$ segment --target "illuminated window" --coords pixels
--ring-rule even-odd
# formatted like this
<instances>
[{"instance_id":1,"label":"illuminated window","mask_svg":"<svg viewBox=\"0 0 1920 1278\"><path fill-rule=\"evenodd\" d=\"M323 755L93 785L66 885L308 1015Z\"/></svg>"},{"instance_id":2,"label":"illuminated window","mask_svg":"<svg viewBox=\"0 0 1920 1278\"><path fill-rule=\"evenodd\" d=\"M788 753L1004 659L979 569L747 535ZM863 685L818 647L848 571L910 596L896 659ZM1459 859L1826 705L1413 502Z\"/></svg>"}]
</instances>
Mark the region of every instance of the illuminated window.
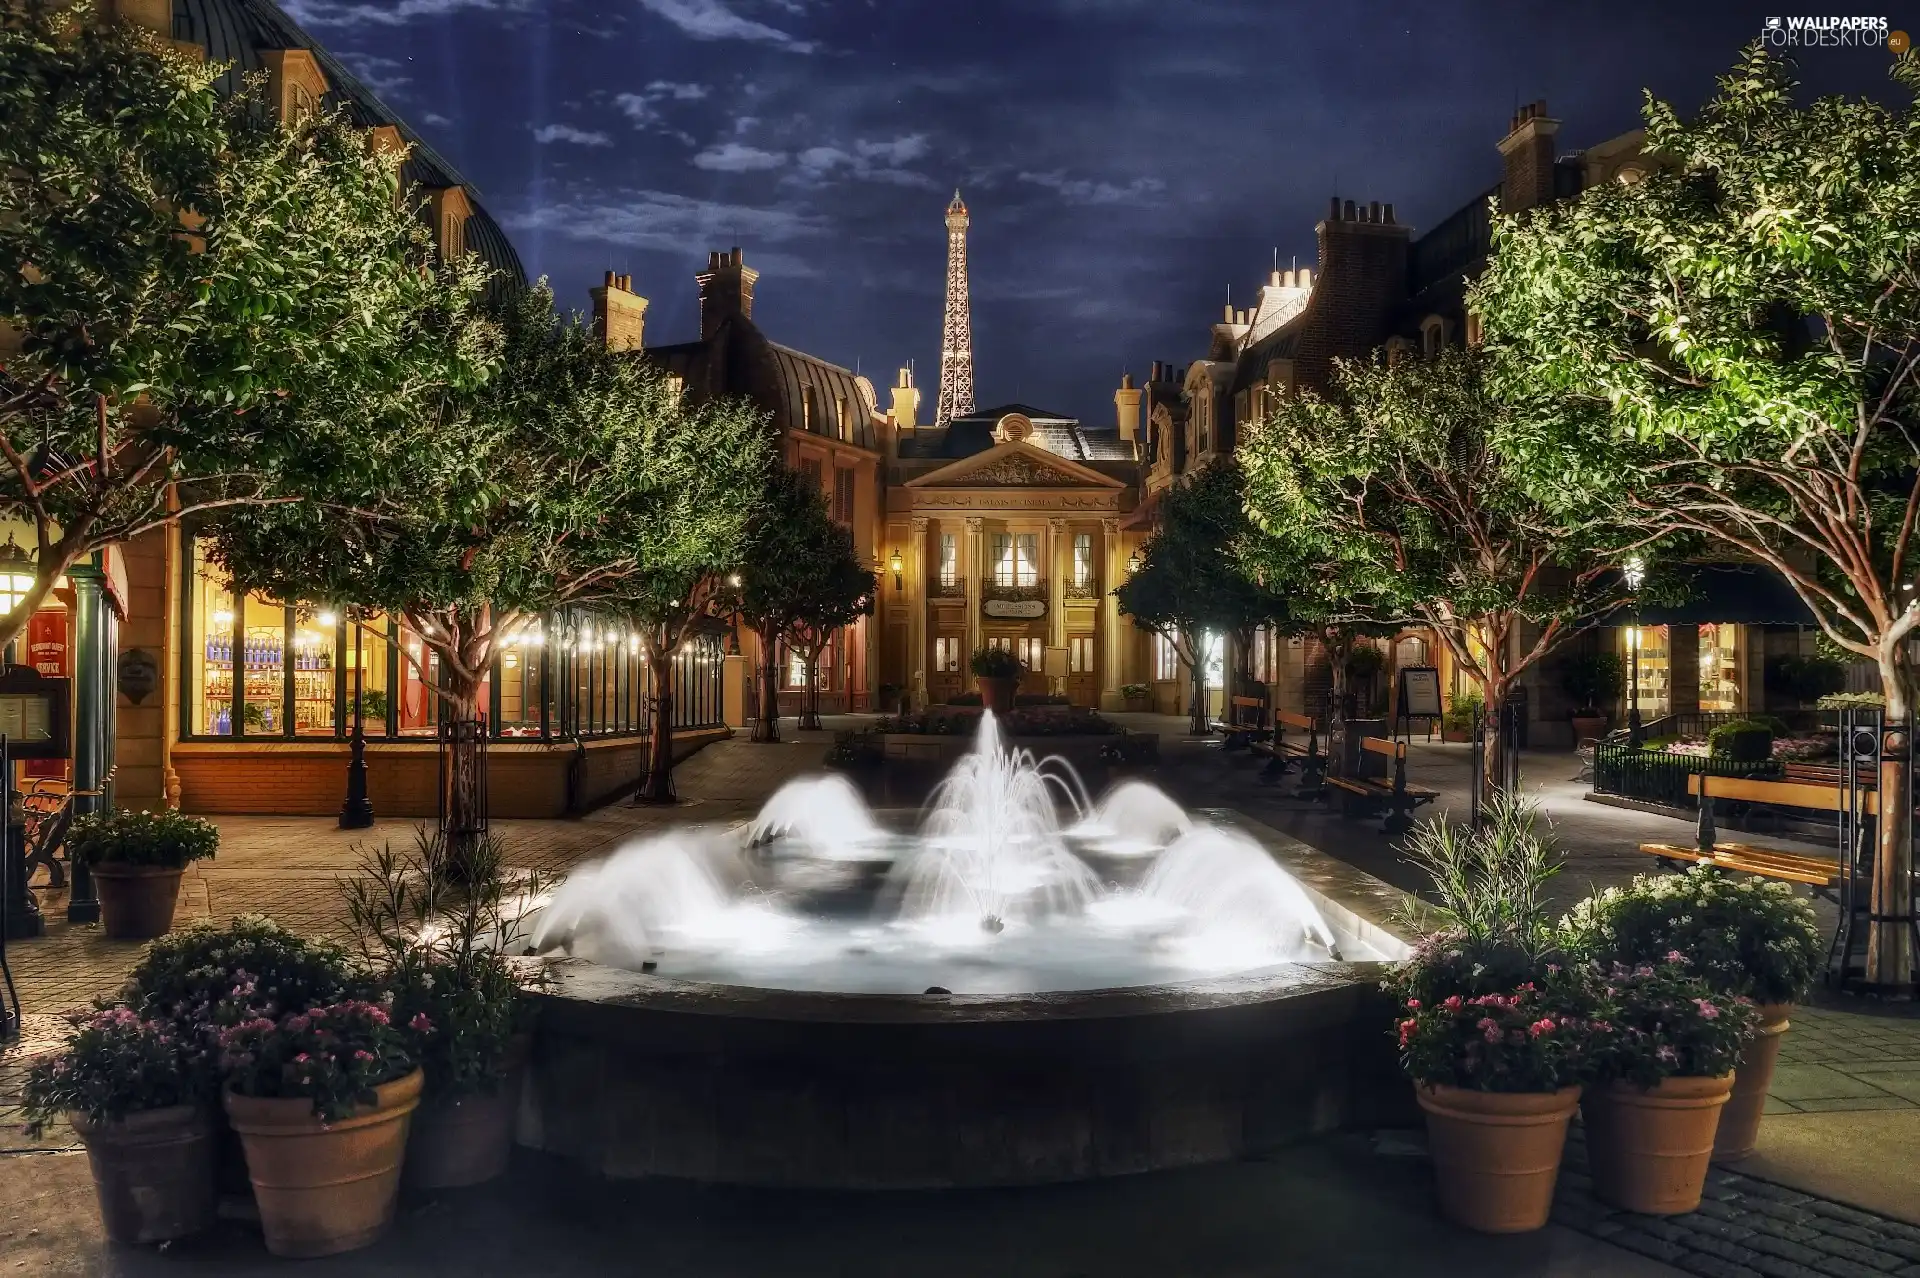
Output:
<instances>
[{"instance_id":1,"label":"illuminated window","mask_svg":"<svg viewBox=\"0 0 1920 1278\"><path fill-rule=\"evenodd\" d=\"M1272 680L1270 655L1272 635L1268 628L1263 626L1255 629L1251 657L1251 671L1254 681L1264 683Z\"/></svg>"},{"instance_id":2,"label":"illuminated window","mask_svg":"<svg viewBox=\"0 0 1920 1278\"><path fill-rule=\"evenodd\" d=\"M1001 586L1032 586L1037 584L1037 533L995 533L992 542L992 558L995 584Z\"/></svg>"},{"instance_id":3,"label":"illuminated window","mask_svg":"<svg viewBox=\"0 0 1920 1278\"><path fill-rule=\"evenodd\" d=\"M1073 535L1073 585L1080 587L1091 587L1094 582L1094 570L1091 533L1078 533Z\"/></svg>"},{"instance_id":4,"label":"illuminated window","mask_svg":"<svg viewBox=\"0 0 1920 1278\"><path fill-rule=\"evenodd\" d=\"M1088 674L1093 672L1093 635L1075 635L1069 637L1068 643L1069 655L1069 673L1074 674Z\"/></svg>"},{"instance_id":5,"label":"illuminated window","mask_svg":"<svg viewBox=\"0 0 1920 1278\"><path fill-rule=\"evenodd\" d=\"M1211 689L1218 689L1224 686L1224 635L1208 633L1204 637L1204 660L1206 686Z\"/></svg>"},{"instance_id":6,"label":"illuminated window","mask_svg":"<svg viewBox=\"0 0 1920 1278\"><path fill-rule=\"evenodd\" d=\"M1029 671L1037 673L1044 670L1044 640L1039 638L1016 638L1014 648L1016 655Z\"/></svg>"},{"instance_id":7,"label":"illuminated window","mask_svg":"<svg viewBox=\"0 0 1920 1278\"><path fill-rule=\"evenodd\" d=\"M1167 681L1177 679L1179 671L1178 654L1173 644L1163 635L1155 634L1153 640L1155 675L1156 680Z\"/></svg>"},{"instance_id":8,"label":"illuminated window","mask_svg":"<svg viewBox=\"0 0 1920 1278\"><path fill-rule=\"evenodd\" d=\"M935 641L935 671L943 673L954 673L961 669L961 651L963 640L957 636L938 636Z\"/></svg>"},{"instance_id":9,"label":"illuminated window","mask_svg":"<svg viewBox=\"0 0 1920 1278\"><path fill-rule=\"evenodd\" d=\"M463 256L466 250L464 239L465 218L453 212L447 212L442 216L441 243L443 257L450 260Z\"/></svg>"},{"instance_id":10,"label":"illuminated window","mask_svg":"<svg viewBox=\"0 0 1920 1278\"><path fill-rule=\"evenodd\" d=\"M851 421L848 410L848 400L842 396L837 399L837 413L836 418L839 438L844 441L851 440Z\"/></svg>"},{"instance_id":11,"label":"illuminated window","mask_svg":"<svg viewBox=\"0 0 1920 1278\"><path fill-rule=\"evenodd\" d=\"M939 544L939 583L944 587L952 587L958 583L958 566L957 535L952 533L941 533Z\"/></svg>"}]
</instances>

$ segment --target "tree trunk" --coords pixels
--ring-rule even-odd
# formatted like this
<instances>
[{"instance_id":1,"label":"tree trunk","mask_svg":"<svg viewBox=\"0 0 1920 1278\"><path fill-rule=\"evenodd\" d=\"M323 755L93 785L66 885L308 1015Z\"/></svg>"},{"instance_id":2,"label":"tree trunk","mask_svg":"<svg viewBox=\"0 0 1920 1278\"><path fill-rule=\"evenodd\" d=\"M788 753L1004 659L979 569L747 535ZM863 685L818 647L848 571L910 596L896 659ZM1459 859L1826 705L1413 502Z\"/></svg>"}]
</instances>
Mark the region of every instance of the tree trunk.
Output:
<instances>
[{"instance_id":1,"label":"tree trunk","mask_svg":"<svg viewBox=\"0 0 1920 1278\"><path fill-rule=\"evenodd\" d=\"M483 876L480 852L487 824L481 754L485 729L478 704L479 680L457 668L456 663L443 661L442 694L447 702L447 720L441 725L447 754L446 789L442 799L442 832L445 842L445 872L451 880L470 885Z\"/></svg>"},{"instance_id":2,"label":"tree trunk","mask_svg":"<svg viewBox=\"0 0 1920 1278\"><path fill-rule=\"evenodd\" d=\"M778 689L779 666L777 642L762 637L762 660L758 669L762 693L751 741L774 744L780 740L778 726L779 716Z\"/></svg>"},{"instance_id":3,"label":"tree trunk","mask_svg":"<svg viewBox=\"0 0 1920 1278\"><path fill-rule=\"evenodd\" d=\"M1913 807L1910 728L1912 720L1913 690L1903 638L1881 642L1878 663L1885 703L1881 773L1879 780L1876 854L1871 892L1864 981L1888 992L1911 993L1915 974L1912 925Z\"/></svg>"},{"instance_id":4,"label":"tree trunk","mask_svg":"<svg viewBox=\"0 0 1920 1278\"><path fill-rule=\"evenodd\" d=\"M636 802L662 804L678 802L672 779L673 763L673 711L671 653L650 653L647 664L652 707L646 768L636 793Z\"/></svg>"},{"instance_id":5,"label":"tree trunk","mask_svg":"<svg viewBox=\"0 0 1920 1278\"><path fill-rule=\"evenodd\" d=\"M818 657L816 652L805 657L805 686L803 690L803 711L798 727L809 730L820 730L822 725L818 713L818 674L817 665Z\"/></svg>"},{"instance_id":6,"label":"tree trunk","mask_svg":"<svg viewBox=\"0 0 1920 1278\"><path fill-rule=\"evenodd\" d=\"M1502 791L1506 774L1507 755L1505 734L1502 730L1504 719L1503 708L1510 689L1510 679L1487 678L1481 681L1484 706L1482 723L1485 746L1480 782L1483 806Z\"/></svg>"},{"instance_id":7,"label":"tree trunk","mask_svg":"<svg viewBox=\"0 0 1920 1278\"><path fill-rule=\"evenodd\" d=\"M1189 644L1192 657L1190 664L1191 692L1190 719L1190 733L1195 736L1206 736L1208 729L1206 674L1207 653L1203 635Z\"/></svg>"}]
</instances>

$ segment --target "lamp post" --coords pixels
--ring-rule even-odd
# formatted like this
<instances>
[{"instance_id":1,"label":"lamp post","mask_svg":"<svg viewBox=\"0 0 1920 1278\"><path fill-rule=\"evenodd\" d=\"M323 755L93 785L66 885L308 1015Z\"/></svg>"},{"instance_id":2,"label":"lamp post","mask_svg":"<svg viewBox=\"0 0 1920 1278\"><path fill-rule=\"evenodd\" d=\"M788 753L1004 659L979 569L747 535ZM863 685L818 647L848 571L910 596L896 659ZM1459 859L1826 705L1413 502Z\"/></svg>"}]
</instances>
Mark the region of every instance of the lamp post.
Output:
<instances>
[{"instance_id":1,"label":"lamp post","mask_svg":"<svg viewBox=\"0 0 1920 1278\"><path fill-rule=\"evenodd\" d=\"M339 829L357 829L369 827L375 819L368 791L365 749L363 681L364 675L364 656L361 622L356 618L350 620L354 636L354 651L353 726L350 741L350 757L346 795L338 821Z\"/></svg>"},{"instance_id":2,"label":"lamp post","mask_svg":"<svg viewBox=\"0 0 1920 1278\"><path fill-rule=\"evenodd\" d=\"M896 548L891 552L888 562L888 566L894 577L896 592L903 588L904 559L900 551Z\"/></svg>"},{"instance_id":3,"label":"lamp post","mask_svg":"<svg viewBox=\"0 0 1920 1278\"><path fill-rule=\"evenodd\" d=\"M34 556L18 546L11 532L4 547L0 547L0 610L9 615L20 606L35 583L36 571ZM8 643L4 657L4 665L14 666L18 640Z\"/></svg>"},{"instance_id":4,"label":"lamp post","mask_svg":"<svg viewBox=\"0 0 1920 1278\"><path fill-rule=\"evenodd\" d=\"M1623 571L1627 585L1634 594L1633 623L1629 629L1629 703L1628 726L1630 747L1637 749L1644 744L1644 730L1640 710L1640 652L1641 638L1639 590L1645 579L1644 561L1637 555L1625 560Z\"/></svg>"}]
</instances>

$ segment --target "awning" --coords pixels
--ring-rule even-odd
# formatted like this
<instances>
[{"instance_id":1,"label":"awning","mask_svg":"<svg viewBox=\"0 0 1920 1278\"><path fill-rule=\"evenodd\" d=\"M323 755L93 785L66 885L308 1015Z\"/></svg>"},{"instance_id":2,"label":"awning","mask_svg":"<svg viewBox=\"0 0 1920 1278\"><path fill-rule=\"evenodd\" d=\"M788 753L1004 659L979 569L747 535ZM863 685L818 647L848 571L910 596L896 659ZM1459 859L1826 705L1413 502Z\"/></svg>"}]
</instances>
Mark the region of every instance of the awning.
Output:
<instances>
[{"instance_id":1,"label":"awning","mask_svg":"<svg viewBox=\"0 0 1920 1278\"><path fill-rule=\"evenodd\" d=\"M1690 596L1679 604L1648 604L1639 613L1640 625L1735 624L1816 625L1815 616L1783 578L1763 566L1736 564L1699 564L1679 568L1675 574L1687 581Z\"/></svg>"}]
</instances>

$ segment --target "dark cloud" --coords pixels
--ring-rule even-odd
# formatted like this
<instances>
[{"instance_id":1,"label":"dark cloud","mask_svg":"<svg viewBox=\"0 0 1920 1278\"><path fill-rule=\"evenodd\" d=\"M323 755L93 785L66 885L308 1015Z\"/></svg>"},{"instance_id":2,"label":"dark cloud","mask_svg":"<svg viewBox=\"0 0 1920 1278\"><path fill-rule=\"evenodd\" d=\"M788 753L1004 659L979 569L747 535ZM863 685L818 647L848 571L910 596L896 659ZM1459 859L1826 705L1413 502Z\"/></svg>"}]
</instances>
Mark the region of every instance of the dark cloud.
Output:
<instances>
[{"instance_id":1,"label":"dark cloud","mask_svg":"<svg viewBox=\"0 0 1920 1278\"><path fill-rule=\"evenodd\" d=\"M1196 356L1223 299L1248 301L1274 259L1312 261L1314 224L1330 195L1389 201L1418 232L1488 189L1500 174L1495 144L1516 102L1546 97L1569 151L1636 128L1643 87L1692 110L1765 19L1758 7L1722 0L1521 6L1466 0L1347 0L1339 5L1260 0L299 0L296 13L418 121L476 185L536 273L547 273L572 306L609 266L630 272L649 299L648 332L660 341L689 337L698 321L692 276L712 249L738 244L761 273L755 314L774 338L881 377L909 359L937 368L946 199L960 185L970 208L977 390L983 402L1018 398L1105 421L1121 368ZM1831 48L1801 58L1810 90L1886 93L1886 54Z\"/></svg>"}]
</instances>

